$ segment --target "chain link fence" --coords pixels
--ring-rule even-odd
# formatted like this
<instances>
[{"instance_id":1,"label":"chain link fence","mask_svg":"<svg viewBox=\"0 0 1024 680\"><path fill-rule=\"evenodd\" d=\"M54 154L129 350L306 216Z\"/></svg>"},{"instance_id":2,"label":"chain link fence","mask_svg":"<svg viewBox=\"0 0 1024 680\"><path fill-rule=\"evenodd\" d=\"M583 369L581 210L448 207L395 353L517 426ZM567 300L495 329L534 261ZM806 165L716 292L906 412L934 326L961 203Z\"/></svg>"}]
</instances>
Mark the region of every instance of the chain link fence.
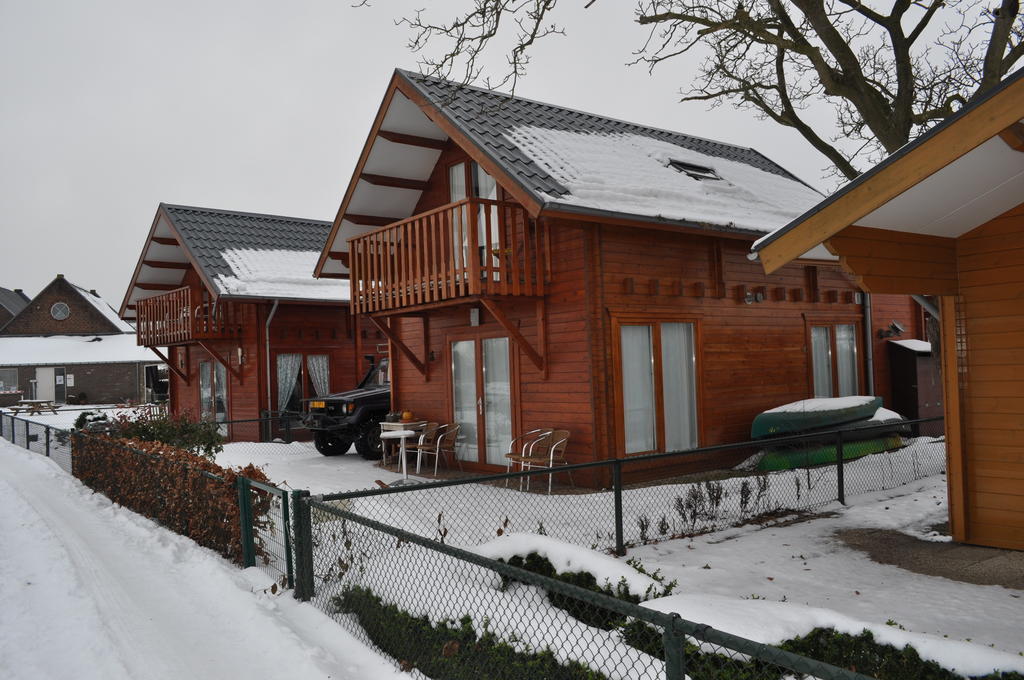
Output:
<instances>
[{"instance_id":1,"label":"chain link fence","mask_svg":"<svg viewBox=\"0 0 1024 680\"><path fill-rule=\"evenodd\" d=\"M313 518L310 553L315 585L314 603L357 637L393 659L400 668L418 677L441 679L497 678L638 679L698 680L727 677L761 680L807 677L829 680L866 680L865 676L739 637L598 592L501 562L354 514L338 503L313 500L308 503Z\"/></svg>"},{"instance_id":2,"label":"chain link fence","mask_svg":"<svg viewBox=\"0 0 1024 680\"><path fill-rule=\"evenodd\" d=\"M710 532L747 523L765 523L817 511L835 501L846 502L847 496L890 489L945 470L945 440L933 437L874 436L892 430L892 424L877 427L828 432L561 467L554 472L539 470L324 495L322 500L341 503L354 513L428 537L460 545L475 545L509 532L541 533L581 546L621 553L629 546ZM524 493L520 488L546 489L549 474L568 477L569 473L607 482L603 491L590 492L563 486L558 494ZM695 459L714 456L746 462L737 467L671 476L673 471L684 469ZM784 462L789 469L758 470L766 459L770 468ZM935 422L942 419L928 419L911 423Z\"/></svg>"}]
</instances>

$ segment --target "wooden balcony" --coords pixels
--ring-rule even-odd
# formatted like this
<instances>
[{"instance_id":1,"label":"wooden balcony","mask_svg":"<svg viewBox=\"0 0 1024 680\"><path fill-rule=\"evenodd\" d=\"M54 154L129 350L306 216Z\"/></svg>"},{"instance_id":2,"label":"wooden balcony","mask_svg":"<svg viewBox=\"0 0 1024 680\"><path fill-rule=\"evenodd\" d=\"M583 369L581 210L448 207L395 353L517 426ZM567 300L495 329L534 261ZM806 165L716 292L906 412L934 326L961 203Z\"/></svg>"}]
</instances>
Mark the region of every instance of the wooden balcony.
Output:
<instances>
[{"instance_id":1,"label":"wooden balcony","mask_svg":"<svg viewBox=\"0 0 1024 680\"><path fill-rule=\"evenodd\" d=\"M515 203L481 199L466 199L411 217L349 240L349 264L353 313L370 313L454 301L473 296L543 296L550 269L547 226L529 218L524 208Z\"/></svg>"},{"instance_id":2,"label":"wooden balcony","mask_svg":"<svg viewBox=\"0 0 1024 680\"><path fill-rule=\"evenodd\" d=\"M141 346L167 346L197 341L234 337L240 333L241 325L236 306L229 302L215 302L205 290L200 293L187 287L182 287L164 294L140 300L136 303L137 325L137 344Z\"/></svg>"}]
</instances>

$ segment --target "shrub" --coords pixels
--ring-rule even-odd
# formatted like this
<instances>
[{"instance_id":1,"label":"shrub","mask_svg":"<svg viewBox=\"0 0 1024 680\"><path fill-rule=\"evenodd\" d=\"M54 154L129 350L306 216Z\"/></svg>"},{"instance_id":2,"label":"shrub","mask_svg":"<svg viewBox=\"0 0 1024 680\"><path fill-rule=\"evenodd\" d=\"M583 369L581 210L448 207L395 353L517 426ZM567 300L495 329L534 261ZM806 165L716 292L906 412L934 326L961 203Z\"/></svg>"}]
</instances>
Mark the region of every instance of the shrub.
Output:
<instances>
[{"instance_id":1,"label":"shrub","mask_svg":"<svg viewBox=\"0 0 1024 680\"><path fill-rule=\"evenodd\" d=\"M631 561L628 564L661 584L661 588L640 594L631 593L624 578L614 585L609 583L599 584L593 574L585 571L575 572L557 572L549 560L534 551L524 557L516 555L507 560L508 564L528 571L635 604L648 599L670 595L676 585L675 581L665 584L660 572L648 573L637 562ZM547 596L552 605L561 609L587 625L610 630L623 624L626 620L622 615L570 596L548 591ZM512 579L502 576L503 586L507 587Z\"/></svg>"},{"instance_id":2,"label":"shrub","mask_svg":"<svg viewBox=\"0 0 1024 680\"><path fill-rule=\"evenodd\" d=\"M212 461L217 453L223 451L223 438L216 423L207 421L193 421L188 414L176 415L143 413L132 416L123 413L113 418L112 425L120 438L152 442L159 442L197 454Z\"/></svg>"},{"instance_id":3,"label":"shrub","mask_svg":"<svg viewBox=\"0 0 1024 680\"><path fill-rule=\"evenodd\" d=\"M353 614L374 644L399 662L403 670L417 669L426 676L438 680L459 680L485 677L491 680L509 680L525 678L542 678L546 680L604 680L605 676L576 661L561 663L550 650L526 652L517 650L491 632L477 633L467 615L458 622L445 621L434 624L425 616L415 617L393 605L384 603L366 587L349 587L331 600L338 613Z\"/></svg>"},{"instance_id":4,"label":"shrub","mask_svg":"<svg viewBox=\"0 0 1024 680\"><path fill-rule=\"evenodd\" d=\"M196 454L157 442L115 439L105 434L75 434L72 461L72 473L85 484L114 502L157 521L164 526L237 562L242 561L241 535L236 478L241 475L260 482L270 483L263 471L253 465L237 470L223 468ZM253 513L257 523L265 522L271 499L265 492L256 492ZM267 558L259 542L260 532L255 532L257 557Z\"/></svg>"},{"instance_id":5,"label":"shrub","mask_svg":"<svg viewBox=\"0 0 1024 680\"><path fill-rule=\"evenodd\" d=\"M936 662L923 660L914 648L908 645L902 649L876 641L870 631L865 630L858 635L840 633L830 628L816 628L806 635L790 639L778 646L782 649L842 668L846 668L880 680L961 680L965 677L941 667ZM713 653L703 652L688 640L684 645L687 673L692 677L711 677L729 680L780 680L793 674L781 667L753 659L735 658ZM633 620L621 628L623 640L634 648L663 659L664 649L661 631L643 622ZM1024 676L1016 672L995 672L980 676L973 676L970 680L1024 680Z\"/></svg>"}]
</instances>

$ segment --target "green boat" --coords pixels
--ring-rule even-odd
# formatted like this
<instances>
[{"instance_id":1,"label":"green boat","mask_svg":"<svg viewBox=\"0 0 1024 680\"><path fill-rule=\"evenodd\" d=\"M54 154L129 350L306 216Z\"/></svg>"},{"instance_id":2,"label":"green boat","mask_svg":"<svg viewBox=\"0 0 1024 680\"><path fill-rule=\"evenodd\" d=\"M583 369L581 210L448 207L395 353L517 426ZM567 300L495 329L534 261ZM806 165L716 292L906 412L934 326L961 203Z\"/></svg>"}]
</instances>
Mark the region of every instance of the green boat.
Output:
<instances>
[{"instance_id":1,"label":"green boat","mask_svg":"<svg viewBox=\"0 0 1024 680\"><path fill-rule=\"evenodd\" d=\"M759 471L774 471L801 468L835 463L837 459L836 444L818 442L808 446L798 447L782 447L775 449L768 449L761 458L755 468ZM857 441L845 441L843 447L843 460L852 460L876 453L897 449L903 446L903 438L898 434L888 434L879 437Z\"/></svg>"},{"instance_id":2,"label":"green boat","mask_svg":"<svg viewBox=\"0 0 1024 680\"><path fill-rule=\"evenodd\" d=\"M826 430L833 426L870 419L882 405L881 397L859 396L853 397L810 399L792 403L762 413L755 417L751 429L751 437L755 439L801 433L811 430Z\"/></svg>"}]
</instances>

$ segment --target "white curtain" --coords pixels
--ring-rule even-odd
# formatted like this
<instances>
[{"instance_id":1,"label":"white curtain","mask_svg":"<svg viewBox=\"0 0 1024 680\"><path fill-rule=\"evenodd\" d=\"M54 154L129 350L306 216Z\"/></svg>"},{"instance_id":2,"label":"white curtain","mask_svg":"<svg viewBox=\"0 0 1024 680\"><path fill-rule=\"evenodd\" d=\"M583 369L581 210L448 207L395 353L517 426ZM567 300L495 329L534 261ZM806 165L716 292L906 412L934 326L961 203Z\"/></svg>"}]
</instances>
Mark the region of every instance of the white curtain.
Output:
<instances>
[{"instance_id":1,"label":"white curtain","mask_svg":"<svg viewBox=\"0 0 1024 680\"><path fill-rule=\"evenodd\" d=\"M646 325L624 325L620 329L622 376L623 386L623 405L625 424L625 453L652 451L656 448L655 417L655 403L653 373L653 357L651 337L651 327Z\"/></svg>"},{"instance_id":2,"label":"white curtain","mask_svg":"<svg viewBox=\"0 0 1024 680\"><path fill-rule=\"evenodd\" d=\"M309 374L316 396L321 397L328 395L330 392L330 380L329 355L309 355L307 358L307 366Z\"/></svg>"},{"instance_id":3,"label":"white curtain","mask_svg":"<svg viewBox=\"0 0 1024 680\"><path fill-rule=\"evenodd\" d=\"M813 326L811 330L812 354L812 368L815 397L828 398L833 396L831 338L830 328L823 326Z\"/></svg>"},{"instance_id":4,"label":"white curtain","mask_svg":"<svg viewBox=\"0 0 1024 680\"><path fill-rule=\"evenodd\" d=\"M665 451L676 451L694 448L698 445L695 362L694 328L692 323L662 323L660 329L662 364L665 433Z\"/></svg>"},{"instance_id":5,"label":"white curtain","mask_svg":"<svg viewBox=\"0 0 1024 680\"><path fill-rule=\"evenodd\" d=\"M200 411L202 420L213 420L214 412L213 375L211 362L202 360L199 364Z\"/></svg>"},{"instance_id":6,"label":"white curtain","mask_svg":"<svg viewBox=\"0 0 1024 680\"><path fill-rule=\"evenodd\" d=\"M509 340L505 337L483 339L484 407L486 430L486 462L496 465L506 464L505 455L512 437L510 375L509 366Z\"/></svg>"},{"instance_id":7,"label":"white curtain","mask_svg":"<svg viewBox=\"0 0 1024 680\"><path fill-rule=\"evenodd\" d=\"M292 395L297 385L297 379L301 368L302 354L277 354L278 411L286 411Z\"/></svg>"},{"instance_id":8,"label":"white curtain","mask_svg":"<svg viewBox=\"0 0 1024 680\"><path fill-rule=\"evenodd\" d=\"M452 373L454 420L461 425L460 436L461 443L457 448L457 456L462 460L478 461L477 430L477 403L475 342L471 340L452 342Z\"/></svg>"},{"instance_id":9,"label":"white curtain","mask_svg":"<svg viewBox=\"0 0 1024 680\"><path fill-rule=\"evenodd\" d=\"M838 397L849 396L858 394L858 386L856 340L856 326L852 324L835 325L836 363L838 378Z\"/></svg>"},{"instance_id":10,"label":"white curtain","mask_svg":"<svg viewBox=\"0 0 1024 680\"><path fill-rule=\"evenodd\" d=\"M469 220L465 206L451 210L452 250L456 268L467 267L468 230ZM455 202L468 198L468 190L466 184L466 167L464 163L459 163L449 167L448 171L449 189L449 202Z\"/></svg>"}]
</instances>

